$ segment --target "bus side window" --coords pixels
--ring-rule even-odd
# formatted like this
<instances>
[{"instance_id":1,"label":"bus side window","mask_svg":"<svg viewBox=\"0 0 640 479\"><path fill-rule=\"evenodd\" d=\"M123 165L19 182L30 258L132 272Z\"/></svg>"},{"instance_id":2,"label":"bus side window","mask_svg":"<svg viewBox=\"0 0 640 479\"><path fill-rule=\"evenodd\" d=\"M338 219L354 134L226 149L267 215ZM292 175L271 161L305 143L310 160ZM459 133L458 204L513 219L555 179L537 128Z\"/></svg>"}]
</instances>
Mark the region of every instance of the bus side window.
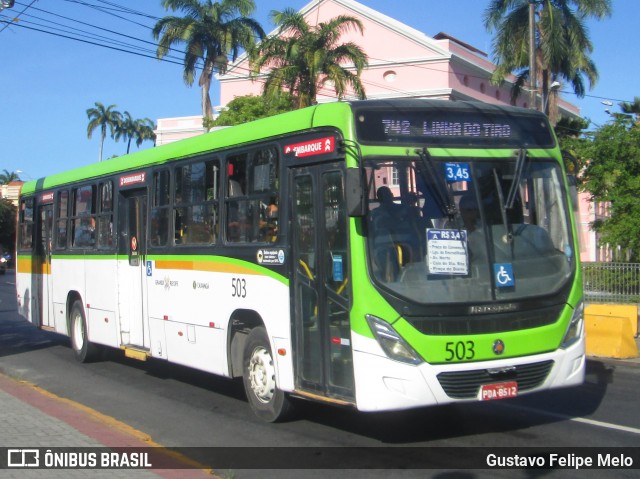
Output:
<instances>
[{"instance_id":1,"label":"bus side window","mask_svg":"<svg viewBox=\"0 0 640 479\"><path fill-rule=\"evenodd\" d=\"M277 239L278 227L278 156L276 147L267 147L254 150L251 154L245 153L229 157L227 167L226 222L226 237L227 241L236 243L273 242Z\"/></svg>"},{"instance_id":2,"label":"bus side window","mask_svg":"<svg viewBox=\"0 0 640 479\"><path fill-rule=\"evenodd\" d=\"M73 192L72 236L72 247L91 247L95 245L95 229L96 225L95 208L95 191L96 187L92 184L74 189Z\"/></svg>"},{"instance_id":3,"label":"bus side window","mask_svg":"<svg viewBox=\"0 0 640 479\"><path fill-rule=\"evenodd\" d=\"M215 159L204 162L202 161L176 168L175 173L174 226L174 236L176 244L214 244L217 240L218 195L219 187L219 160Z\"/></svg>"},{"instance_id":4,"label":"bus side window","mask_svg":"<svg viewBox=\"0 0 640 479\"><path fill-rule=\"evenodd\" d=\"M226 218L226 239L230 242L246 242L248 225L247 216L247 202L245 198L246 172L248 155L244 153L242 154L229 157L227 167Z\"/></svg>"},{"instance_id":5,"label":"bus side window","mask_svg":"<svg viewBox=\"0 0 640 479\"><path fill-rule=\"evenodd\" d=\"M69 194L68 190L59 191L56 213L56 249L64 249L67 247L68 215L68 206Z\"/></svg>"},{"instance_id":6,"label":"bus side window","mask_svg":"<svg viewBox=\"0 0 640 479\"><path fill-rule=\"evenodd\" d=\"M278 229L278 205L279 167L277 150L273 147L259 149L254 156L254 160L249 170L249 176L252 189L251 193L257 196L258 230L254 236L257 241L271 243L277 241Z\"/></svg>"},{"instance_id":7,"label":"bus side window","mask_svg":"<svg viewBox=\"0 0 640 479\"><path fill-rule=\"evenodd\" d=\"M109 248L113 246L113 181L107 181L99 185L98 220L97 228L98 240L98 248Z\"/></svg>"},{"instance_id":8,"label":"bus side window","mask_svg":"<svg viewBox=\"0 0 640 479\"><path fill-rule=\"evenodd\" d=\"M149 240L151 246L166 246L168 241L169 229L169 208L170 186L170 175L168 170L155 171L153 176L152 203L150 219L150 236Z\"/></svg>"},{"instance_id":9,"label":"bus side window","mask_svg":"<svg viewBox=\"0 0 640 479\"><path fill-rule=\"evenodd\" d=\"M33 215L33 198L27 198L22 200L21 199L20 210L20 217L19 215L20 223L20 238L19 247L24 250L31 249L33 245L33 234L34 230Z\"/></svg>"}]
</instances>

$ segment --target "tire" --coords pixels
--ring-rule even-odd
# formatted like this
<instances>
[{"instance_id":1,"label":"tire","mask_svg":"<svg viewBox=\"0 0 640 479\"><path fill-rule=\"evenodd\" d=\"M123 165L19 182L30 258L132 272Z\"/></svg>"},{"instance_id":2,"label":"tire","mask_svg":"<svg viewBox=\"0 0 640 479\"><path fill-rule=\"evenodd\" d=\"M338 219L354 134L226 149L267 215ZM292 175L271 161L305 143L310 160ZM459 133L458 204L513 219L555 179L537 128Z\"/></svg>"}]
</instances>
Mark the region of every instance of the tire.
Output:
<instances>
[{"instance_id":1,"label":"tire","mask_svg":"<svg viewBox=\"0 0 640 479\"><path fill-rule=\"evenodd\" d=\"M289 396L277 387L274 360L267 334L264 327L256 327L249 334L246 341L243 356L243 381L246 394L252 411L261 419L267 422L277 422L285 420L291 416L293 409Z\"/></svg>"},{"instance_id":2,"label":"tire","mask_svg":"<svg viewBox=\"0 0 640 479\"><path fill-rule=\"evenodd\" d=\"M80 301L75 301L72 306L70 316L70 334L71 344L76 360L82 363L90 362L96 359L99 349L96 345L91 343L88 339L86 320L83 307Z\"/></svg>"}]
</instances>

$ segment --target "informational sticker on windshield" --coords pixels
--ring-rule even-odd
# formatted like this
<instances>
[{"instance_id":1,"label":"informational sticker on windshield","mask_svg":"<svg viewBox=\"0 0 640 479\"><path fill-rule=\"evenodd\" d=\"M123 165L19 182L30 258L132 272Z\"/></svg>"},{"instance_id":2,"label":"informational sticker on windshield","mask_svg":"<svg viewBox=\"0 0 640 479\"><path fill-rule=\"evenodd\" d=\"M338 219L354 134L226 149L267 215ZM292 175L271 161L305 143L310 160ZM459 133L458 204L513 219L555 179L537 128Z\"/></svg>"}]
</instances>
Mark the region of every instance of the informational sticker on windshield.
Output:
<instances>
[{"instance_id":1,"label":"informational sticker on windshield","mask_svg":"<svg viewBox=\"0 0 640 479\"><path fill-rule=\"evenodd\" d=\"M515 286L515 277L513 271L513 266L508 263L497 263L493 264L494 276L497 288L510 288Z\"/></svg>"},{"instance_id":2,"label":"informational sticker on windshield","mask_svg":"<svg viewBox=\"0 0 640 479\"><path fill-rule=\"evenodd\" d=\"M447 182L471 181L471 177L469 165L468 163L445 163L445 175Z\"/></svg>"},{"instance_id":3,"label":"informational sticker on windshield","mask_svg":"<svg viewBox=\"0 0 640 479\"><path fill-rule=\"evenodd\" d=\"M427 231L427 265L429 274L442 275L467 275L469 270L468 259L467 230L437 229L428 229Z\"/></svg>"}]
</instances>

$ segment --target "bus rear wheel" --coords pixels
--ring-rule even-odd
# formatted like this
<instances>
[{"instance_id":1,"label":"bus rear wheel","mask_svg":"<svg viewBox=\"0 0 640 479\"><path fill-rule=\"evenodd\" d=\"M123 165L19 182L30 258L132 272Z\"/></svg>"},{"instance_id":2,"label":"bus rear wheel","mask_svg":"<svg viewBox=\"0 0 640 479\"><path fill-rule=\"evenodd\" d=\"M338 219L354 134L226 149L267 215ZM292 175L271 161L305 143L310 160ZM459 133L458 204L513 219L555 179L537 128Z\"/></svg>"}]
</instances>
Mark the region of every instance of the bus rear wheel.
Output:
<instances>
[{"instance_id":1,"label":"bus rear wheel","mask_svg":"<svg viewBox=\"0 0 640 479\"><path fill-rule=\"evenodd\" d=\"M269 422L276 422L284 420L291 416L292 405L287 395L276 386L276 374L273 356L265 327L257 327L250 332L246 341L243 356L243 381L246 394L252 410L260 419Z\"/></svg>"},{"instance_id":2,"label":"bus rear wheel","mask_svg":"<svg viewBox=\"0 0 640 479\"><path fill-rule=\"evenodd\" d=\"M75 301L72 306L70 316L70 330L71 344L76 360L82 363L89 362L95 359L98 353L98 347L90 342L88 338L86 320L83 307L81 301Z\"/></svg>"}]
</instances>

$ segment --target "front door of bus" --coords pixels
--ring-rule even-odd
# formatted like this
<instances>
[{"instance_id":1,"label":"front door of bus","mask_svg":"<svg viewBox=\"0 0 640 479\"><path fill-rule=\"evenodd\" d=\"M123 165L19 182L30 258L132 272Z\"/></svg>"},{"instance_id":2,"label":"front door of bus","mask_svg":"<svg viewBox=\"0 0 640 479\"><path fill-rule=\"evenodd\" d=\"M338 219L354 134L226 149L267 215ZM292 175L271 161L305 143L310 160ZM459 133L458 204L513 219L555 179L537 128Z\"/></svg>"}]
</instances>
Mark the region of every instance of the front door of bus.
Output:
<instances>
[{"instance_id":1,"label":"front door of bus","mask_svg":"<svg viewBox=\"0 0 640 479\"><path fill-rule=\"evenodd\" d=\"M39 206L39 213L37 229L37 246L38 250L37 259L38 263L36 268L38 281L37 297L39 304L38 310L39 316L39 326L47 328L54 328L54 323L52 291L51 261L53 234L53 205L49 204Z\"/></svg>"},{"instance_id":2,"label":"front door of bus","mask_svg":"<svg viewBox=\"0 0 640 479\"><path fill-rule=\"evenodd\" d=\"M296 388L326 397L347 400L354 399L354 387L349 312L350 302L348 240L348 220L346 214L344 198L344 171L338 163L317 165L292 169L290 173L293 194L292 203L293 274L294 346L295 350Z\"/></svg>"},{"instance_id":3,"label":"front door of bus","mask_svg":"<svg viewBox=\"0 0 640 479\"><path fill-rule=\"evenodd\" d=\"M146 253L147 194L146 189L126 193L120 198L119 225L122 235L120 249L125 251L127 258L127 262L120 262L119 271L119 294L121 342L123 346L131 346L146 349L150 348L146 304L146 269L145 265Z\"/></svg>"}]
</instances>

